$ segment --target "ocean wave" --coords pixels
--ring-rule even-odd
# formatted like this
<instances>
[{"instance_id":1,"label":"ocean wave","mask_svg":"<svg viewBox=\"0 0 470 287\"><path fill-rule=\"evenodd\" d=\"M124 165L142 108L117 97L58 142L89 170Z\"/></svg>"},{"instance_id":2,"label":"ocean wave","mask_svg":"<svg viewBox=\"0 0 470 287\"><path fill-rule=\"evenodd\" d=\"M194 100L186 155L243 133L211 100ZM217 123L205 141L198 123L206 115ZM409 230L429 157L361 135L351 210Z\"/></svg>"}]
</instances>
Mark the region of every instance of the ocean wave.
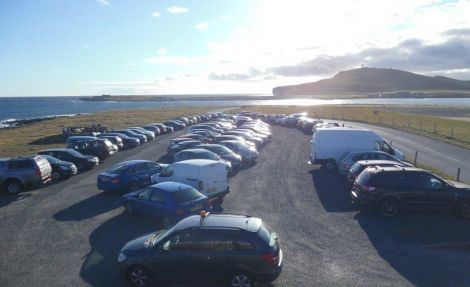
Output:
<instances>
[{"instance_id":1,"label":"ocean wave","mask_svg":"<svg viewBox=\"0 0 470 287\"><path fill-rule=\"evenodd\" d=\"M8 119L0 120L0 129L7 128L15 127L21 124L25 124L50 119L65 117L71 117L82 114L84 113L80 113L78 114L61 114L51 115L40 117L30 118L20 119L16 119L12 118Z\"/></svg>"}]
</instances>

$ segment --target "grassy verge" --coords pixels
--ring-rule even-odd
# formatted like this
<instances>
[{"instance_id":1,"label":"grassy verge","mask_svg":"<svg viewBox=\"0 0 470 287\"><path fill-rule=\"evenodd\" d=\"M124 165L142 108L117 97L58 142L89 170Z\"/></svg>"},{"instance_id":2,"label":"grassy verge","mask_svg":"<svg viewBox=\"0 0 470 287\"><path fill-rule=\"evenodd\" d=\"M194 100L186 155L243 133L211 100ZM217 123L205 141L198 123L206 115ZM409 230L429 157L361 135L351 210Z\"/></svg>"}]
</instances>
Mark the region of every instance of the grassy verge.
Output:
<instances>
[{"instance_id":1,"label":"grassy verge","mask_svg":"<svg viewBox=\"0 0 470 287\"><path fill-rule=\"evenodd\" d=\"M33 154L40 150L53 147L64 147L64 140L61 136L63 127L74 126L89 125L97 123L110 129L141 125L150 123L159 122L179 116L191 115L203 113L213 110L215 108L205 107L199 107L197 108L163 108L153 109L121 110L111 111L88 114L67 118L61 118L34 123L21 127L13 129L4 129L0 130L0 157L9 157Z\"/></svg>"},{"instance_id":2,"label":"grassy verge","mask_svg":"<svg viewBox=\"0 0 470 287\"><path fill-rule=\"evenodd\" d=\"M245 106L235 110L232 112L245 111L254 111L262 113L283 114L288 114L302 112L308 112L311 117L328 119L360 122L394 128L430 137L465 148L470 149L470 123L465 121L459 120L441 118L428 115L415 114L411 109L409 112L398 112L391 107L383 106L346 106L313 106L309 107L293 106ZM454 109L449 107L450 110Z\"/></svg>"}]
</instances>

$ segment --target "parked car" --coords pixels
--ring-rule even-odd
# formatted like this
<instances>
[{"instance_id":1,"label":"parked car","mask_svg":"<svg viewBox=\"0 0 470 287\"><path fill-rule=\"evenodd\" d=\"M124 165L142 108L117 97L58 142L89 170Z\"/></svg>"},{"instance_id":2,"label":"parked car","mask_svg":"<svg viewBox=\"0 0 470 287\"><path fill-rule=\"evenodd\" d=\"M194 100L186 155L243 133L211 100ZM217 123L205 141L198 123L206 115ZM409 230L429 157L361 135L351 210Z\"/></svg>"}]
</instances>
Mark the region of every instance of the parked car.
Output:
<instances>
[{"instance_id":1,"label":"parked car","mask_svg":"<svg viewBox=\"0 0 470 287\"><path fill-rule=\"evenodd\" d=\"M148 141L146 136L141 134L139 134L129 130L124 129L122 130L113 130L112 133L119 133L127 135L129 137L135 138L140 140L140 144L146 143Z\"/></svg>"},{"instance_id":2,"label":"parked car","mask_svg":"<svg viewBox=\"0 0 470 287\"><path fill-rule=\"evenodd\" d=\"M169 133L173 132L174 131L173 127L168 126L161 123L153 123L149 125L157 127L160 129L160 134Z\"/></svg>"},{"instance_id":3,"label":"parked car","mask_svg":"<svg viewBox=\"0 0 470 287\"><path fill-rule=\"evenodd\" d=\"M196 147L196 148L201 149L205 149L210 151L216 154L221 158L230 162L232 166L232 169L239 168L242 162L242 157L238 154L234 152L230 149L222 145L218 144L201 144Z\"/></svg>"},{"instance_id":4,"label":"parked car","mask_svg":"<svg viewBox=\"0 0 470 287\"><path fill-rule=\"evenodd\" d=\"M360 160L385 160L399 162L401 160L385 152L379 151L352 151L344 154L340 160L338 167L338 171L341 175L346 176L351 166L356 162Z\"/></svg>"},{"instance_id":5,"label":"parked car","mask_svg":"<svg viewBox=\"0 0 470 287\"><path fill-rule=\"evenodd\" d=\"M172 156L178 152L183 150L193 148L200 144L204 143L203 142L195 140L187 140L183 141L179 141L178 143L174 144L170 144L167 149L167 153L168 155Z\"/></svg>"},{"instance_id":6,"label":"parked car","mask_svg":"<svg viewBox=\"0 0 470 287\"><path fill-rule=\"evenodd\" d=\"M11 158L6 158L0 159L0 186L4 188L9 194L17 194L29 186L34 186L46 183L51 180L51 175L52 169L50 164L44 157L36 155L37 156L26 156Z\"/></svg>"},{"instance_id":7,"label":"parked car","mask_svg":"<svg viewBox=\"0 0 470 287\"><path fill-rule=\"evenodd\" d=\"M188 134L184 134L178 137L181 138L189 138L195 140L196 140L207 143L211 141L211 139L207 138L204 136L199 134L189 133Z\"/></svg>"},{"instance_id":8,"label":"parked car","mask_svg":"<svg viewBox=\"0 0 470 287\"><path fill-rule=\"evenodd\" d=\"M134 137L130 137L126 135L125 134L112 132L113 133L107 133L102 135L103 137L106 136L115 136L119 137L122 141L124 146L124 148L128 149L129 148L135 147L141 144L140 140L139 139Z\"/></svg>"},{"instance_id":9,"label":"parked car","mask_svg":"<svg viewBox=\"0 0 470 287\"><path fill-rule=\"evenodd\" d=\"M225 165L228 172L230 174L232 170L232 166L230 162L221 158L216 154L208 150L204 149L197 148L193 148L191 149L186 149L179 152L174 155L174 162L184 161L185 160L200 159L204 159L216 161L220 162Z\"/></svg>"},{"instance_id":10,"label":"parked car","mask_svg":"<svg viewBox=\"0 0 470 287\"><path fill-rule=\"evenodd\" d=\"M238 136L249 142L253 142L257 148L258 149L259 149L265 144L262 138L254 136L246 132L235 130L231 131L228 131L223 134L224 135L231 135Z\"/></svg>"},{"instance_id":11,"label":"parked car","mask_svg":"<svg viewBox=\"0 0 470 287\"><path fill-rule=\"evenodd\" d=\"M241 156L243 162L255 162L259 155L259 152L252 146L247 144L247 143L240 141L233 140L229 140L225 141L222 141L218 143L230 149Z\"/></svg>"},{"instance_id":12,"label":"parked car","mask_svg":"<svg viewBox=\"0 0 470 287\"><path fill-rule=\"evenodd\" d=\"M226 165L216 161L201 159L194 159L173 163L166 167L159 173L152 176L151 179L152 183L157 183L171 181L184 183L190 185L195 188L210 199L213 206L220 206L223 202L225 195L229 193L228 179Z\"/></svg>"},{"instance_id":13,"label":"parked car","mask_svg":"<svg viewBox=\"0 0 470 287\"><path fill-rule=\"evenodd\" d=\"M380 151L384 151L400 160L404 160L404 155L398 150L393 148L389 145L378 135L373 131L365 129L359 129L335 127L333 128L318 128L312 137L311 146L310 162L316 164L320 164L329 171L336 170L342 156L347 152L359 150Z\"/></svg>"},{"instance_id":14,"label":"parked car","mask_svg":"<svg viewBox=\"0 0 470 287\"><path fill-rule=\"evenodd\" d=\"M79 171L84 171L82 170L90 169L98 165L99 161L98 157L89 155L85 155L78 152L73 149L65 148L55 148L57 149L52 149L44 150L37 153L40 155L48 155L64 161L66 161L74 163Z\"/></svg>"},{"instance_id":15,"label":"parked car","mask_svg":"<svg viewBox=\"0 0 470 287\"><path fill-rule=\"evenodd\" d=\"M67 148L73 149L83 154L91 155L96 156L101 160L103 160L112 155L115 154L116 151L112 144L109 140L105 139L97 139L95 140L86 140L72 143L67 146Z\"/></svg>"},{"instance_id":16,"label":"parked car","mask_svg":"<svg viewBox=\"0 0 470 287\"><path fill-rule=\"evenodd\" d=\"M211 139L215 137L220 135L220 134L212 132L208 130L204 130L194 129L196 130L191 130L191 133L194 134L198 134L203 136L209 139Z\"/></svg>"},{"instance_id":17,"label":"parked car","mask_svg":"<svg viewBox=\"0 0 470 287\"><path fill-rule=\"evenodd\" d=\"M184 123L178 121L172 120L162 123L166 126L169 126L173 128L175 130L182 130L186 127Z\"/></svg>"},{"instance_id":18,"label":"parked car","mask_svg":"<svg viewBox=\"0 0 470 287\"><path fill-rule=\"evenodd\" d=\"M277 279L282 270L283 254L278 235L259 218L248 216L225 214L210 214L202 211L201 215L190 216L180 221L170 228L158 232L145 235L126 243L119 253L118 262L121 272L126 275L132 284L139 287L153 286L154 280L162 279L167 280L182 279L191 282L202 280L207 281L227 282L229 287L250 286L255 286L256 282L263 283L269 283ZM186 256L184 260L180 260L182 255Z\"/></svg>"},{"instance_id":19,"label":"parked car","mask_svg":"<svg viewBox=\"0 0 470 287\"><path fill-rule=\"evenodd\" d=\"M99 138L95 136L71 136L67 138L66 145L70 145L75 143L78 142L89 140L96 140Z\"/></svg>"},{"instance_id":20,"label":"parked car","mask_svg":"<svg viewBox=\"0 0 470 287\"><path fill-rule=\"evenodd\" d=\"M155 136L164 133L162 132L161 132L159 127L158 126L150 125L146 125L142 127L145 129L145 130L153 132Z\"/></svg>"},{"instance_id":21,"label":"parked car","mask_svg":"<svg viewBox=\"0 0 470 287\"><path fill-rule=\"evenodd\" d=\"M210 131L214 133L222 134L225 131L223 130L210 125L205 125L205 123L203 124L194 125L189 128L189 132L191 132L194 130L206 130Z\"/></svg>"},{"instance_id":22,"label":"parked car","mask_svg":"<svg viewBox=\"0 0 470 287\"><path fill-rule=\"evenodd\" d=\"M218 144L223 141L236 141L243 142L248 145L253 147L256 148L256 144L254 142L246 140L243 138L239 136L231 135L222 135L214 138L212 142Z\"/></svg>"},{"instance_id":23,"label":"parked car","mask_svg":"<svg viewBox=\"0 0 470 287\"><path fill-rule=\"evenodd\" d=\"M122 139L118 136L106 135L99 135L98 138L106 139L110 141L111 143L117 147L118 151L124 148L124 143Z\"/></svg>"},{"instance_id":24,"label":"parked car","mask_svg":"<svg viewBox=\"0 0 470 287\"><path fill-rule=\"evenodd\" d=\"M140 188L148 186L151 184L151 176L162 171L163 168L167 166L166 164L161 164L147 160L132 160L123 162L117 164L97 176L97 189L105 191L134 191Z\"/></svg>"},{"instance_id":25,"label":"parked car","mask_svg":"<svg viewBox=\"0 0 470 287\"><path fill-rule=\"evenodd\" d=\"M54 157L46 155L42 155L49 163L50 164L52 169L51 174L51 178L54 182L55 181L62 179L68 178L77 174L78 170L74 163L66 161L63 161Z\"/></svg>"},{"instance_id":26,"label":"parked car","mask_svg":"<svg viewBox=\"0 0 470 287\"><path fill-rule=\"evenodd\" d=\"M155 133L152 131L147 130L139 127L131 127L128 129L138 134L141 134L146 136L148 142L155 139Z\"/></svg>"},{"instance_id":27,"label":"parked car","mask_svg":"<svg viewBox=\"0 0 470 287\"><path fill-rule=\"evenodd\" d=\"M208 198L191 186L182 183L174 182L162 182L164 183L155 184L123 196L123 204L128 214L137 214L155 218L162 220L163 225L167 228L181 219L190 215L198 214L203 210L210 210L211 206Z\"/></svg>"},{"instance_id":28,"label":"parked car","mask_svg":"<svg viewBox=\"0 0 470 287\"><path fill-rule=\"evenodd\" d=\"M359 175L355 181L351 192L352 200L361 205L369 205L378 207L382 215L389 217L394 216L404 209L446 209L454 211L464 218L470 218L470 186L462 183L447 181L435 175L428 171L413 167L403 167L393 166L391 167L370 167L366 169Z\"/></svg>"},{"instance_id":29,"label":"parked car","mask_svg":"<svg viewBox=\"0 0 470 287\"><path fill-rule=\"evenodd\" d=\"M406 162L401 161L385 160L359 160L353 164L349 170L347 175L346 177L348 181L348 182L353 183L359 174L365 169L369 167L377 166L381 167L394 166L406 167L405 166L409 167L413 167L413 165Z\"/></svg>"}]
</instances>

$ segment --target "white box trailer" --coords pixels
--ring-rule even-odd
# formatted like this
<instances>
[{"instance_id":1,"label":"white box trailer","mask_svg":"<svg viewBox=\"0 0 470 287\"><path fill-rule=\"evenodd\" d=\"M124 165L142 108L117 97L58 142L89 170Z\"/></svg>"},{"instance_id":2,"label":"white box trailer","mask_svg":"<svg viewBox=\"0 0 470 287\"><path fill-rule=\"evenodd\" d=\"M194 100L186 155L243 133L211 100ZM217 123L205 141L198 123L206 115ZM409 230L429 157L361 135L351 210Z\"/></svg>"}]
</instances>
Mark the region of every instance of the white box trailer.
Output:
<instances>
[{"instance_id":1,"label":"white box trailer","mask_svg":"<svg viewBox=\"0 0 470 287\"><path fill-rule=\"evenodd\" d=\"M404 159L404 155L398 150L393 148L388 144L378 135L373 131L366 129L361 129L337 127L335 128L321 128L317 129L312 137L311 144L310 162L316 164L322 164L327 170L334 170L345 152L356 151L371 151L378 150L386 152L394 156L399 159Z\"/></svg>"},{"instance_id":2,"label":"white box trailer","mask_svg":"<svg viewBox=\"0 0 470 287\"><path fill-rule=\"evenodd\" d=\"M162 182L173 181L187 184L195 188L210 199L213 205L218 205L222 204L224 196L230 191L228 184L228 177L226 165L217 161L202 159L194 159L177 162L169 165L158 174L152 175L151 180L153 184Z\"/></svg>"}]
</instances>

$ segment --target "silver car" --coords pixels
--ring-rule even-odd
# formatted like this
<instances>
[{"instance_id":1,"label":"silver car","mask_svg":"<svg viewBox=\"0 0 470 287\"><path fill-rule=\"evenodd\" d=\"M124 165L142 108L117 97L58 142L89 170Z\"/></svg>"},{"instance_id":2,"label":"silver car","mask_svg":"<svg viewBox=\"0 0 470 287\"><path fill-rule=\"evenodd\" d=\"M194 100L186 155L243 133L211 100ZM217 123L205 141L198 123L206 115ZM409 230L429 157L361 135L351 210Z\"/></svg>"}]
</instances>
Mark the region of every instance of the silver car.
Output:
<instances>
[{"instance_id":1,"label":"silver car","mask_svg":"<svg viewBox=\"0 0 470 287\"><path fill-rule=\"evenodd\" d=\"M363 160L388 160L393 161L400 162L401 160L385 152L379 151L351 151L353 152L348 152L343 155L338 166L338 171L341 175L346 176L349 170L356 161Z\"/></svg>"},{"instance_id":2,"label":"silver car","mask_svg":"<svg viewBox=\"0 0 470 287\"><path fill-rule=\"evenodd\" d=\"M23 190L27 186L38 185L50 181L52 169L47 159L41 156L27 156L25 157L8 158L0 159L0 185L5 188L8 193L12 194L16 194Z\"/></svg>"}]
</instances>

